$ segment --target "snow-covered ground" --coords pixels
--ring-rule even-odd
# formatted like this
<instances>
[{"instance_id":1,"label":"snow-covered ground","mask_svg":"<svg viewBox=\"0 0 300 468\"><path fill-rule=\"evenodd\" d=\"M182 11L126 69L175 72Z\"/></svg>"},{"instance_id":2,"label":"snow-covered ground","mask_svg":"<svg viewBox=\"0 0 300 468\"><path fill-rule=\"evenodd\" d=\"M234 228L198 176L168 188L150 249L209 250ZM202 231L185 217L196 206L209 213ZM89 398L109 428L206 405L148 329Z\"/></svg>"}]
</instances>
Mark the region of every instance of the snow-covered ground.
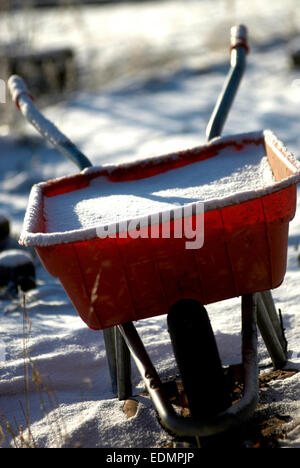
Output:
<instances>
[{"instance_id":1,"label":"snow-covered ground","mask_svg":"<svg viewBox=\"0 0 300 468\"><path fill-rule=\"evenodd\" d=\"M247 25L254 43L248 58L247 71L224 129L224 135L270 128L300 161L299 71L291 69L287 47L283 41L271 42L272 36L285 37L298 30L296 2L264 2L212 1L185 2L173 1L105 7L102 11L89 6L83 10L83 16L60 14L59 20L55 11L39 12L40 22L31 17L40 46L46 43L77 43L82 64L86 65L97 49L95 61L107 70L106 51L112 64L131 55L139 43L139 59L148 50L161 60L159 68L148 58L147 76L135 78L124 71L122 79L97 91L82 91L66 102L43 109L46 115L81 148L94 164L111 164L192 147L205 141L205 128L227 71L229 24L242 21ZM30 416L31 441L39 447L61 447L65 446L146 448L163 447L171 443L171 436L158 424L155 409L148 397L140 395L137 415L127 420L122 410L123 403L115 398L110 387L102 333L89 330L78 316L58 281L48 275L37 260L37 287L26 294L26 301L1 299L0 334L0 398L1 426L5 429L4 419L11 424L12 430L5 430L5 439L0 442L4 446L14 446L12 432L19 433L19 426L28 427L26 415ZM25 124L22 139L1 127L0 194L0 209L11 218L13 233L20 233L31 185L37 182L77 172L76 167L38 139L34 130ZM281 309L289 347L287 368L300 369L300 268L298 259L300 240L299 201L297 214L290 226L287 272L284 283L272 293L277 307ZM300 447L300 372L288 379L271 382L261 393L261 404L272 412L288 418L286 439L280 441L281 447ZM240 302L238 298L207 306L224 366L240 362ZM136 326L161 377L168 380L177 374L166 324L166 316L139 321ZM259 359L262 372L271 368L271 361L259 337ZM143 382L133 365L134 395L143 391ZM24 352L27 357L28 373L37 370L35 382L24 379ZM206 65L210 51L213 65L209 73L205 68L195 52L205 54ZM176 50L176 59L171 68L163 67L164 58L169 65L170 53ZM75 31L78 18L85 25ZM218 54L219 66L212 57L216 50ZM44 386L38 391L39 376ZM269 47L257 45L269 41Z\"/></svg>"}]
</instances>

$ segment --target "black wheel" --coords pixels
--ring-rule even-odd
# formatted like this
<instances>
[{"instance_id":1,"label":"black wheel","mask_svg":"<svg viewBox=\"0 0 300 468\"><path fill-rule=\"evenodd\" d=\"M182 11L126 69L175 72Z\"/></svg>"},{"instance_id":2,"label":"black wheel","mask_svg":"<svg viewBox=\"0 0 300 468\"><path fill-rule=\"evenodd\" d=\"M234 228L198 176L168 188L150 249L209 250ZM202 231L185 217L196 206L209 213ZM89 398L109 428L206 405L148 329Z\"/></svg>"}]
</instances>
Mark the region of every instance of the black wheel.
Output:
<instances>
[{"instance_id":1,"label":"black wheel","mask_svg":"<svg viewBox=\"0 0 300 468\"><path fill-rule=\"evenodd\" d=\"M184 389L188 402L191 414L195 418L208 418L226 409L231 405L231 401L226 383L222 366L213 332L206 309L198 301L191 299L185 299L177 302L170 309L168 315L168 327L172 343L175 356L181 376Z\"/></svg>"}]
</instances>

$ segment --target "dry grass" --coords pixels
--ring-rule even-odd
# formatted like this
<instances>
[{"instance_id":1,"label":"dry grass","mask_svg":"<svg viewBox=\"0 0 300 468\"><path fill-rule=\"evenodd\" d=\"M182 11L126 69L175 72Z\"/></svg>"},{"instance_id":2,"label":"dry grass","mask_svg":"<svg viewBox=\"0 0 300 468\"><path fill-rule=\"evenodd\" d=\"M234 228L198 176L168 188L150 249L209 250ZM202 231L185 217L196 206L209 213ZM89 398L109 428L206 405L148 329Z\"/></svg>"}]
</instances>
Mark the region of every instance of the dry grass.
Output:
<instances>
[{"instance_id":1,"label":"dry grass","mask_svg":"<svg viewBox=\"0 0 300 468\"><path fill-rule=\"evenodd\" d=\"M24 378L24 401L19 401L20 409L24 420L24 424L18 424L16 418L13 418L13 422L9 421L4 415L0 415L0 447L4 445L5 441L9 439L9 443L12 448L39 448L34 436L31 425L31 418L30 395L32 392L32 383L39 398L39 403L41 411L44 417L48 428L48 432L53 440L53 445L57 448L64 446L68 441L68 437L66 427L60 409L58 400L56 395L43 380L36 364L31 357L29 343L32 323L26 310L26 297L23 292L23 311L22 315L23 321L23 344Z\"/></svg>"}]
</instances>

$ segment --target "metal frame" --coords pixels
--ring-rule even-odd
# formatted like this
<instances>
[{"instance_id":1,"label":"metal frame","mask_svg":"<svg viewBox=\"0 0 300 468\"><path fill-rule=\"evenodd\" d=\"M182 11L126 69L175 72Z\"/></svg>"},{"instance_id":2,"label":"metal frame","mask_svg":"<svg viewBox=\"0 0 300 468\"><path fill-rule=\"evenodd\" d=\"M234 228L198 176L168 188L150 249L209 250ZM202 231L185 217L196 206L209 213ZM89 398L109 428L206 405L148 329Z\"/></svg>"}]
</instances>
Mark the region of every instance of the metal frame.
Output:
<instances>
[{"instance_id":1,"label":"metal frame","mask_svg":"<svg viewBox=\"0 0 300 468\"><path fill-rule=\"evenodd\" d=\"M158 412L161 421L164 426L178 436L188 436L205 437L217 434L226 431L235 427L246 421L248 417L252 414L256 406L258 398L258 371L257 348L256 305L256 296L251 294L242 297L242 348L244 379L244 392L241 400L226 410L214 416L208 420L198 420L178 416L166 396L163 385L132 322L129 322L118 326L136 364L151 398Z\"/></svg>"}]
</instances>

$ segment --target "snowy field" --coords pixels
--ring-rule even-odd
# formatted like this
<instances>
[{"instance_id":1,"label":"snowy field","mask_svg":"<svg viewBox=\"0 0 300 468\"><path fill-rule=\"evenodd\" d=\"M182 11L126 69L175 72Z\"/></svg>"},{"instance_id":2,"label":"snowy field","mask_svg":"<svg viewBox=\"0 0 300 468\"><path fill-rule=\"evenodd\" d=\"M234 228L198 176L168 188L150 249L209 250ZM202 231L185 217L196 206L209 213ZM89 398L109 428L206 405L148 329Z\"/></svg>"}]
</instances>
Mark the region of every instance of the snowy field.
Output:
<instances>
[{"instance_id":1,"label":"snowy field","mask_svg":"<svg viewBox=\"0 0 300 468\"><path fill-rule=\"evenodd\" d=\"M35 35L30 39L42 46L47 43L68 43L77 47L83 69L91 62L93 91L90 86L66 101L42 110L50 119L79 146L95 165L117 163L188 148L205 142L205 129L228 68L229 26L237 21L248 25L251 47L246 74L224 129L224 135L270 128L300 161L300 71L291 69L287 42L300 28L300 9L294 9L298 2L261 2L221 1L211 2L204 0L187 2L171 1L106 7L102 10L89 7L69 15L65 12L58 17L55 10L39 12L40 22L34 17L18 17L20 32L22 21L32 21ZM146 395L138 395L138 412L133 418L127 419L122 409L123 403L117 400L111 392L102 333L89 330L78 316L58 281L50 276L36 259L37 287L26 294L25 304L22 297L13 299L2 298L0 321L0 424L5 431L0 433L0 442L3 447L21 446L19 426L24 427L24 437L28 437L29 426L31 444L39 447L52 448L57 447L158 448L170 445L173 438L158 424L155 409ZM0 165L0 208L11 220L13 233L17 236L21 229L31 186L38 182L76 172L77 168L38 138L34 130L25 123L21 131L3 125L0 129L1 158ZM300 369L300 265L299 261L300 229L300 200L298 210L290 226L287 272L284 283L272 293L277 307L281 309L288 342L288 369ZM286 437L278 442L281 447L300 447L300 372L285 380L275 380L260 392L260 409L285 418ZM241 362L240 329L240 302L238 298L207 306L224 366ZM159 373L164 380L172 379L178 373L172 352L166 324L166 316L139 321L136 326ZM102 69L119 79L97 90L94 71ZM262 373L272 369L271 362L262 340L259 336L259 362ZM144 387L139 374L133 364L134 395L140 394ZM133 57L133 50L140 65L126 62L126 58ZM9 34L3 26L0 30L7 40ZM27 368L30 375L29 381L23 378ZM6 430L4 421L8 421L12 429ZM110 65L119 62L119 68L111 69ZM143 73L137 77L134 72L141 69ZM32 369L36 378L34 383L31 377ZM37 391L40 376L42 387Z\"/></svg>"}]
</instances>

